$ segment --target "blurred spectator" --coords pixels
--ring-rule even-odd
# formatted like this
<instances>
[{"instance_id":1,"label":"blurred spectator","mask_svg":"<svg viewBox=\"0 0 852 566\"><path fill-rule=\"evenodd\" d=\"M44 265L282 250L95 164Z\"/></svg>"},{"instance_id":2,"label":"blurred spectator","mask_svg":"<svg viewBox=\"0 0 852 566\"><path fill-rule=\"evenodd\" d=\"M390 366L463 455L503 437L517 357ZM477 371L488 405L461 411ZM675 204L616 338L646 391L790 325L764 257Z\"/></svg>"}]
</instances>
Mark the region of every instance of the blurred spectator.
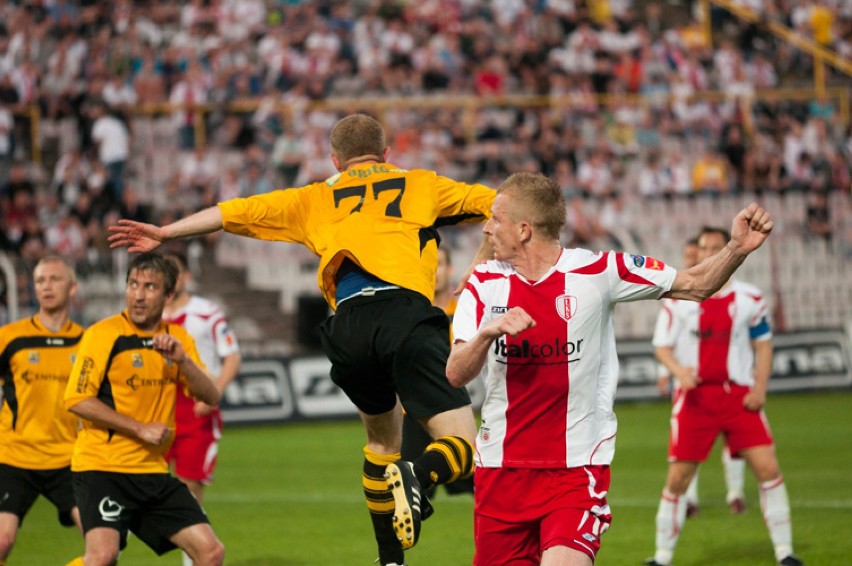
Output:
<instances>
[{"instance_id":1,"label":"blurred spectator","mask_svg":"<svg viewBox=\"0 0 852 566\"><path fill-rule=\"evenodd\" d=\"M840 107L832 89L823 97L793 98L761 89L813 85L812 59L757 26L729 19L722 34L714 16L714 51L703 44L693 20L674 27L667 7L656 0L637 5L621 0L584 3L568 0L490 2L485 0L408 2L288 2L195 0L184 3L19 3L3 4L7 33L0 33L0 204L4 220L12 200L3 172L14 160L33 159L29 104L37 104L42 115L41 164L54 174L48 186L28 176L42 226L66 207L89 235L112 209L128 172L116 176L115 165L139 175L139 187L156 190L144 202L188 208L277 185L296 186L333 175L325 137L338 112L316 109L314 102L362 98L400 138L393 143L400 166L418 160L438 170L456 170L459 178L497 183L510 171L535 168L558 180L564 191L604 197L618 191L623 197L693 194L692 170L704 164L703 147L713 147L729 164L727 185L738 191L783 193L793 184L803 190L850 191L849 164L852 160L852 130L838 119ZM749 2L749 7L831 47L846 60L852 53L852 10L834 2ZM126 111L135 99L140 105L170 102L176 137L150 109L134 115L126 144L141 154L104 157L116 144L100 142L92 153L95 115L87 110L100 103ZM511 109L460 105L451 97L475 94L549 94L549 105L512 105ZM175 137L180 149L191 150L201 133L216 152L218 175L211 179L209 166L167 154ZM26 239L30 257L40 254L39 232L31 222L16 221L0 230L15 233L15 245ZM440 105L390 105L380 112L374 104L379 97L433 95ZM258 165L259 181L248 181L249 161ZM828 87L846 78L828 68ZM639 105L619 98L635 92L644 97ZM205 105L197 119L191 107ZM604 201L585 203L590 210Z\"/></svg>"},{"instance_id":2,"label":"blurred spectator","mask_svg":"<svg viewBox=\"0 0 852 566\"><path fill-rule=\"evenodd\" d=\"M729 123L723 127L721 135L720 153L726 158L731 167L733 188L738 191L742 190L744 185L745 167L745 162L747 150L745 133L741 125L734 123Z\"/></svg>"},{"instance_id":3,"label":"blurred spectator","mask_svg":"<svg viewBox=\"0 0 852 566\"><path fill-rule=\"evenodd\" d=\"M121 73L113 72L104 86L102 92L102 99L112 113L128 124L131 110L138 100L136 92L132 84Z\"/></svg>"},{"instance_id":4,"label":"blurred spectator","mask_svg":"<svg viewBox=\"0 0 852 566\"><path fill-rule=\"evenodd\" d=\"M576 195L568 201L567 213L567 221L565 226L566 234L562 240L566 241L570 247L577 247L595 250L595 242L597 242L599 237L604 236L605 232L598 223L594 214L590 214L586 209L588 204L580 195Z\"/></svg>"},{"instance_id":5,"label":"blurred spectator","mask_svg":"<svg viewBox=\"0 0 852 566\"><path fill-rule=\"evenodd\" d=\"M59 217L58 222L47 227L45 234L45 242L49 251L65 257L78 264L84 260L86 256L86 236L84 230L75 216L63 214Z\"/></svg>"},{"instance_id":6,"label":"blurred spectator","mask_svg":"<svg viewBox=\"0 0 852 566\"><path fill-rule=\"evenodd\" d=\"M243 195L241 191L242 189L239 176L239 169L236 167L227 167L218 180L218 184L217 197L219 201L223 201L248 195Z\"/></svg>"},{"instance_id":7,"label":"blurred spectator","mask_svg":"<svg viewBox=\"0 0 852 566\"><path fill-rule=\"evenodd\" d=\"M687 195L692 194L692 182L691 171L689 165L684 158L682 152L679 147L674 147L664 153L664 166L669 176L673 195Z\"/></svg>"},{"instance_id":8,"label":"blurred spectator","mask_svg":"<svg viewBox=\"0 0 852 566\"><path fill-rule=\"evenodd\" d=\"M139 201L138 194L134 187L128 186L122 195L122 199L119 204L119 214L121 218L133 220L138 222L149 223L153 220L153 214L150 206Z\"/></svg>"},{"instance_id":9,"label":"blurred spectator","mask_svg":"<svg viewBox=\"0 0 852 566\"><path fill-rule=\"evenodd\" d=\"M93 120L91 138L97 149L98 160L107 168L107 185L117 201L121 200L125 184L125 169L129 155L130 145L129 131L123 122L108 112L103 102L98 101L93 104L91 110Z\"/></svg>"},{"instance_id":10,"label":"blurred spectator","mask_svg":"<svg viewBox=\"0 0 852 566\"><path fill-rule=\"evenodd\" d=\"M13 135L14 121L12 114L7 105L0 102L0 187L7 182L15 147Z\"/></svg>"},{"instance_id":11,"label":"blurred spectator","mask_svg":"<svg viewBox=\"0 0 852 566\"><path fill-rule=\"evenodd\" d=\"M809 190L817 179L813 166L812 159L808 153L801 153L797 161L793 167L788 173L790 185L790 189L798 191L805 191Z\"/></svg>"},{"instance_id":12,"label":"blurred spectator","mask_svg":"<svg viewBox=\"0 0 852 566\"><path fill-rule=\"evenodd\" d=\"M172 117L177 130L180 149L188 150L195 148L196 124L196 115L195 106L207 103L207 94L206 82L200 66L197 61L193 59L181 79L174 84L169 95L169 102L176 107Z\"/></svg>"},{"instance_id":13,"label":"blurred spectator","mask_svg":"<svg viewBox=\"0 0 852 566\"><path fill-rule=\"evenodd\" d=\"M607 157L606 151L602 149L594 149L590 154L588 159L580 164L577 173L577 179L581 190L584 195L602 198L607 197L614 191L612 171L612 165L610 161Z\"/></svg>"},{"instance_id":14,"label":"blurred spectator","mask_svg":"<svg viewBox=\"0 0 852 566\"><path fill-rule=\"evenodd\" d=\"M605 201L598 215L598 223L604 234L606 241L602 242L601 249L613 249L617 251L635 251L641 246L641 242L636 232L631 228L636 225L630 208L626 205L624 196L618 191L611 193Z\"/></svg>"},{"instance_id":15,"label":"blurred spectator","mask_svg":"<svg viewBox=\"0 0 852 566\"><path fill-rule=\"evenodd\" d=\"M806 217L806 232L808 237L823 240L830 243L832 239L832 230L828 200L826 192L821 191L813 191L808 194L807 200Z\"/></svg>"},{"instance_id":16,"label":"blurred spectator","mask_svg":"<svg viewBox=\"0 0 852 566\"><path fill-rule=\"evenodd\" d=\"M85 187L86 180L91 170L89 163L77 149L73 149L60 157L55 166L52 182L53 189L57 192L63 205L71 208L80 193Z\"/></svg>"},{"instance_id":17,"label":"blurred spectator","mask_svg":"<svg viewBox=\"0 0 852 566\"><path fill-rule=\"evenodd\" d=\"M240 194L246 196L252 196L266 193L274 189L274 187L259 164L255 163L249 163L244 169L240 176Z\"/></svg>"},{"instance_id":18,"label":"blurred spectator","mask_svg":"<svg viewBox=\"0 0 852 566\"><path fill-rule=\"evenodd\" d=\"M759 132L754 138L754 142L747 152L745 158L744 165L743 186L746 191L780 193L786 188L787 182L786 175L778 146L770 136Z\"/></svg>"},{"instance_id":19,"label":"blurred spectator","mask_svg":"<svg viewBox=\"0 0 852 566\"><path fill-rule=\"evenodd\" d=\"M304 142L301 135L292 128L285 128L284 132L281 133L276 140L271 154L270 159L278 174L284 187L294 187L297 179L305 156L304 147Z\"/></svg>"},{"instance_id":20,"label":"blurred spectator","mask_svg":"<svg viewBox=\"0 0 852 566\"><path fill-rule=\"evenodd\" d=\"M181 190L189 190L200 192L213 185L214 182L219 173L219 166L217 162L216 156L209 151L208 146L195 147L193 152L183 156L180 162L179 173L179 182Z\"/></svg>"},{"instance_id":21,"label":"blurred spectator","mask_svg":"<svg viewBox=\"0 0 852 566\"><path fill-rule=\"evenodd\" d=\"M647 156L638 174L637 185L639 195L643 197L651 197L670 196L673 192L671 176L669 171L665 168L661 162L659 154L650 152Z\"/></svg>"},{"instance_id":22,"label":"blurred spectator","mask_svg":"<svg viewBox=\"0 0 852 566\"><path fill-rule=\"evenodd\" d=\"M133 79L133 86L139 103L143 105L160 103L167 100L167 94L166 85L162 73L157 70L153 53L147 50L142 59L142 66Z\"/></svg>"},{"instance_id":23,"label":"blurred spectator","mask_svg":"<svg viewBox=\"0 0 852 566\"><path fill-rule=\"evenodd\" d=\"M802 125L798 120L792 119L788 121L788 128L783 138L783 160L785 168L788 172L794 170L799 163L801 155L806 152Z\"/></svg>"},{"instance_id":24,"label":"blurred spectator","mask_svg":"<svg viewBox=\"0 0 852 566\"><path fill-rule=\"evenodd\" d=\"M703 154L695 163L692 169L692 187L693 191L706 194L717 195L729 192L731 187L730 183L729 166L727 162L722 156L711 149L706 149Z\"/></svg>"}]
</instances>

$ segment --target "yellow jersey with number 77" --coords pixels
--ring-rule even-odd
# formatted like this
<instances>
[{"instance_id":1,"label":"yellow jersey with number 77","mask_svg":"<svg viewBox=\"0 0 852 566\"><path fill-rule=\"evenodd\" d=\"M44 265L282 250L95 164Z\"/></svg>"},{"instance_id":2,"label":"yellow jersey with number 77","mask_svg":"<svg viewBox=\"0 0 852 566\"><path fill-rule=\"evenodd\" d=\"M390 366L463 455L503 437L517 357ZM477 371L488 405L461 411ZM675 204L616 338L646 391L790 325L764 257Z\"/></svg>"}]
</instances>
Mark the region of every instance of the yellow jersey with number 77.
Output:
<instances>
[{"instance_id":1,"label":"yellow jersey with number 77","mask_svg":"<svg viewBox=\"0 0 852 566\"><path fill-rule=\"evenodd\" d=\"M483 222L490 217L495 191L485 185L461 183L424 169L405 170L388 163L364 163L352 167L322 182L219 203L225 231L262 240L283 241L303 244L320 257L318 284L328 303L335 309L336 273L347 257L366 272L388 283L420 293L433 301L437 260L437 227L466 222Z\"/></svg>"}]
</instances>

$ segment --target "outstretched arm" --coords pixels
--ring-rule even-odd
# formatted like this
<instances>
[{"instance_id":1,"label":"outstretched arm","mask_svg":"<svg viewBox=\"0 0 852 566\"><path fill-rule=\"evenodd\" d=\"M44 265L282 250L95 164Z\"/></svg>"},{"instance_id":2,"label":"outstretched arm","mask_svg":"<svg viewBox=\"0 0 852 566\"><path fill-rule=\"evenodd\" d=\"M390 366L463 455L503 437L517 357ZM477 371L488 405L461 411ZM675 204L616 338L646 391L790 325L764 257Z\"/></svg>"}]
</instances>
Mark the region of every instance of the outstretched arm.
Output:
<instances>
[{"instance_id":1,"label":"outstretched arm","mask_svg":"<svg viewBox=\"0 0 852 566\"><path fill-rule=\"evenodd\" d=\"M731 232L731 239L721 251L687 270L678 272L671 289L664 297L697 301L701 301L711 296L725 284L750 253L760 247L769 235L774 225L770 214L754 202L740 211L734 219Z\"/></svg>"},{"instance_id":2,"label":"outstretched arm","mask_svg":"<svg viewBox=\"0 0 852 566\"><path fill-rule=\"evenodd\" d=\"M163 227L122 219L117 224L107 227L111 234L108 239L111 248L126 247L130 253L150 252L156 249L165 242L170 240L203 235L215 232L223 228L223 219L219 206L212 206Z\"/></svg>"}]
</instances>

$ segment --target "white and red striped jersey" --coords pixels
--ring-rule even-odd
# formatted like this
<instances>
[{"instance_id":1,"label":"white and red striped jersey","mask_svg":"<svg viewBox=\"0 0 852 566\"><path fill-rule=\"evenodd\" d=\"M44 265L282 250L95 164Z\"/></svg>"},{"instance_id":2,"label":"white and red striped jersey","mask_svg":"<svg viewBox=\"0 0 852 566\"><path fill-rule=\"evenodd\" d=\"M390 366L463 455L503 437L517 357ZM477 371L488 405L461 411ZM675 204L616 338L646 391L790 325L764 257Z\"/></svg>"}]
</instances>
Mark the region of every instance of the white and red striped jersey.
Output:
<instances>
[{"instance_id":1,"label":"white and red striped jersey","mask_svg":"<svg viewBox=\"0 0 852 566\"><path fill-rule=\"evenodd\" d=\"M219 376L222 366L221 359L231 354L239 352L239 347L236 337L230 328L224 314L218 306L207 299L196 296L192 296L187 304L180 310L163 318L168 322L178 324L184 327L195 340L199 356L209 372L215 377Z\"/></svg>"},{"instance_id":2,"label":"white and red striped jersey","mask_svg":"<svg viewBox=\"0 0 852 566\"><path fill-rule=\"evenodd\" d=\"M766 301L758 288L742 281L732 280L720 292L700 303L679 300L665 301L655 331L653 342L654 347L673 347L676 361L683 366L697 368L697 376L704 383L723 383L727 381L750 387L754 385L753 369L754 357L752 341L769 340L772 336Z\"/></svg>"},{"instance_id":3,"label":"white and red striped jersey","mask_svg":"<svg viewBox=\"0 0 852 566\"><path fill-rule=\"evenodd\" d=\"M613 317L614 303L645 299L657 299L671 288L676 275L676 270L651 257L612 252L596 253L581 249L564 249L556 264L537 282L528 281L505 262L487 261L476 268L460 298L453 322L455 340L470 341L483 324L514 307L523 307L536 322L536 326L526 330L514 338L504 335L496 340L489 351L485 373L486 396L482 409L482 424L476 441L477 463L480 467L558 468L610 464L614 453L617 422L613 409L618 373Z\"/></svg>"}]
</instances>

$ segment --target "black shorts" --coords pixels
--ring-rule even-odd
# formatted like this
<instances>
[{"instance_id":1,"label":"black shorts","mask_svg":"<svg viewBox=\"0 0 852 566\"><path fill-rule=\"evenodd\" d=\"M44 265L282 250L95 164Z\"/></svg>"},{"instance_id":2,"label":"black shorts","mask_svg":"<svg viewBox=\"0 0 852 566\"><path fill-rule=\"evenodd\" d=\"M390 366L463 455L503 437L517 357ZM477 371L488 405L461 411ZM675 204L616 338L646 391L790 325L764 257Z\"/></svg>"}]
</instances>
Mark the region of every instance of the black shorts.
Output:
<instances>
[{"instance_id":1,"label":"black shorts","mask_svg":"<svg viewBox=\"0 0 852 566\"><path fill-rule=\"evenodd\" d=\"M71 511L75 504L72 487L72 481L70 467L46 470L29 470L5 464L0 464L0 493L5 494L0 500L0 512L8 512L18 516L20 525L39 495L45 496L57 509L59 522L64 526L73 526L74 522L71 516Z\"/></svg>"},{"instance_id":2,"label":"black shorts","mask_svg":"<svg viewBox=\"0 0 852 566\"><path fill-rule=\"evenodd\" d=\"M95 527L104 527L116 530L120 533L120 549L126 547L128 529L159 555L177 547L168 539L184 528L197 524L209 522L206 515L185 484L169 474L128 474L112 472L86 471L72 473L74 493L80 512L84 533Z\"/></svg>"},{"instance_id":3,"label":"black shorts","mask_svg":"<svg viewBox=\"0 0 852 566\"><path fill-rule=\"evenodd\" d=\"M373 296L351 298L340 304L336 313L321 325L322 345L332 364L331 378L363 413L373 415L387 412L394 407L398 395L407 413L417 420L471 404L466 388L455 389L446 379L446 365L450 350L449 319L441 309L432 306L425 297L412 291L400 289L376 292Z\"/></svg>"}]
</instances>

